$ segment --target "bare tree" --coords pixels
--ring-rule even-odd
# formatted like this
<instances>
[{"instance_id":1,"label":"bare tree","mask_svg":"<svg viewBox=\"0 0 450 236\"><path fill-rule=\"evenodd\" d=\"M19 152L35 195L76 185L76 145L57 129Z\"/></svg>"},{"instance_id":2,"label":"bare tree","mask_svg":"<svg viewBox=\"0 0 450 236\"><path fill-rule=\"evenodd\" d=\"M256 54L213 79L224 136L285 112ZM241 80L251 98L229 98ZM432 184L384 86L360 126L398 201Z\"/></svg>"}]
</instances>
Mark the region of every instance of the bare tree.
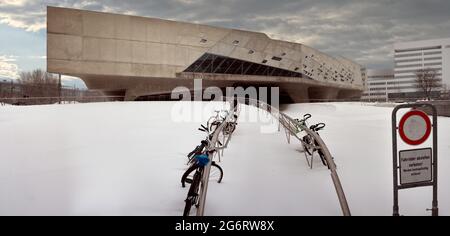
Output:
<instances>
[{"instance_id":1,"label":"bare tree","mask_svg":"<svg viewBox=\"0 0 450 236\"><path fill-rule=\"evenodd\" d=\"M416 71L416 87L421 90L424 94L426 99L429 100L431 99L431 95L433 90L437 90L441 86L440 79L436 78L437 74L437 70L432 68L424 68L426 69L421 69Z\"/></svg>"},{"instance_id":2,"label":"bare tree","mask_svg":"<svg viewBox=\"0 0 450 236\"><path fill-rule=\"evenodd\" d=\"M25 98L30 97L36 98L37 101L28 101L35 104L48 103L54 101L48 97L58 97L58 80L55 76L40 69L37 69L32 71L22 72L19 75L19 82L21 85L22 96ZM37 98L42 98L38 100Z\"/></svg>"},{"instance_id":3,"label":"bare tree","mask_svg":"<svg viewBox=\"0 0 450 236\"><path fill-rule=\"evenodd\" d=\"M25 72L21 72L19 76L20 76L19 81L23 84L47 84L47 85L51 84L55 85L59 82L55 76L40 69L36 69L36 70Z\"/></svg>"}]
</instances>

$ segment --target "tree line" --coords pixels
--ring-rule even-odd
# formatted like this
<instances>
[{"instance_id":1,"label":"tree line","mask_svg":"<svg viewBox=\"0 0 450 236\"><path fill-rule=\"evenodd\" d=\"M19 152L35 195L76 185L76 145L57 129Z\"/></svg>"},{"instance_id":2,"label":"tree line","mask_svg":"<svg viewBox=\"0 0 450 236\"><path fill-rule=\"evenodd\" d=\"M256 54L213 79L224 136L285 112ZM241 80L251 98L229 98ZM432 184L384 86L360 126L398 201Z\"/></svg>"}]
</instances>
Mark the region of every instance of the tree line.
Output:
<instances>
[{"instance_id":1,"label":"tree line","mask_svg":"<svg viewBox=\"0 0 450 236\"><path fill-rule=\"evenodd\" d=\"M0 100L4 103L19 105L53 104L54 103L71 101L86 102L97 101L92 97L100 97L104 95L101 92L97 91L82 90L74 88L63 87L57 75L49 73L40 69L29 71L24 71L19 74L19 80L7 82L6 81L0 82Z\"/></svg>"}]
</instances>

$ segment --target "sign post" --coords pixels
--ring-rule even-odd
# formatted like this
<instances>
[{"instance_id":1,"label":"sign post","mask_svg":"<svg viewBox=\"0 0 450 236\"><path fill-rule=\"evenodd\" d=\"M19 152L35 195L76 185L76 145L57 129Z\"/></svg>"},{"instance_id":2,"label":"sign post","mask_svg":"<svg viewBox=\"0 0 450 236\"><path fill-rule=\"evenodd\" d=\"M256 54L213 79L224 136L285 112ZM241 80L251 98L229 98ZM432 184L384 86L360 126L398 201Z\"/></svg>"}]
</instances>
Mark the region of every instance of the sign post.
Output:
<instances>
[{"instance_id":1,"label":"sign post","mask_svg":"<svg viewBox=\"0 0 450 236\"><path fill-rule=\"evenodd\" d=\"M418 187L429 186L433 186L432 215L438 217L437 184L437 112L435 107L431 104L419 103L415 104L405 104L395 107L392 113L392 130L393 152L393 181L394 193L393 216L399 216L398 195L398 190ZM403 142L409 145L417 146L425 142L433 130L433 147L416 149L402 150L398 153L397 146L397 132ZM397 111L405 108L413 108L402 117L397 127ZM426 113L416 108L431 108L433 119L432 123Z\"/></svg>"}]
</instances>

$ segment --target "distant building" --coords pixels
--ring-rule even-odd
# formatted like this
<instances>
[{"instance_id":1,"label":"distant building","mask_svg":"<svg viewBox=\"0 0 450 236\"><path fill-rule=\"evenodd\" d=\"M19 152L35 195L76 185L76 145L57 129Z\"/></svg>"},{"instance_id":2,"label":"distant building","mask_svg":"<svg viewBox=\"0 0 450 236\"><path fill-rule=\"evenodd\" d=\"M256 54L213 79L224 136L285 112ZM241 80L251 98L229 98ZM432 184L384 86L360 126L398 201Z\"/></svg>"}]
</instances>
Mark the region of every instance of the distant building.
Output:
<instances>
[{"instance_id":1,"label":"distant building","mask_svg":"<svg viewBox=\"0 0 450 236\"><path fill-rule=\"evenodd\" d=\"M271 39L264 33L224 28L159 19L53 7L47 7L47 71L55 73L80 77L86 84L89 89L98 89L109 95L119 96L126 100L152 100L163 97L167 98L175 87L183 86L193 90L193 79L202 79L204 86L215 86L221 88L242 86L246 87L251 86L262 87L277 86L287 102L323 101L339 99L359 99L364 89L360 65L350 60L340 57L334 57L302 44Z\"/></svg>"},{"instance_id":2,"label":"distant building","mask_svg":"<svg viewBox=\"0 0 450 236\"><path fill-rule=\"evenodd\" d=\"M394 69L376 69L378 70L368 69L367 72L366 90L364 92L362 98L363 101L376 102L376 101L380 102L384 102L388 101L388 97L390 93L395 93L400 92L402 88L401 84L397 83L394 77Z\"/></svg>"},{"instance_id":3,"label":"distant building","mask_svg":"<svg viewBox=\"0 0 450 236\"><path fill-rule=\"evenodd\" d=\"M418 99L423 97L422 92L416 86L415 80L416 78L416 72L421 69L432 68L437 70L437 76L442 82L444 88L450 87L450 38L443 39L438 39L418 41L398 43L394 44L395 77L395 81L398 85L398 91L389 93L389 99L400 100ZM441 91L436 91L434 94L435 97L440 96Z\"/></svg>"}]
</instances>

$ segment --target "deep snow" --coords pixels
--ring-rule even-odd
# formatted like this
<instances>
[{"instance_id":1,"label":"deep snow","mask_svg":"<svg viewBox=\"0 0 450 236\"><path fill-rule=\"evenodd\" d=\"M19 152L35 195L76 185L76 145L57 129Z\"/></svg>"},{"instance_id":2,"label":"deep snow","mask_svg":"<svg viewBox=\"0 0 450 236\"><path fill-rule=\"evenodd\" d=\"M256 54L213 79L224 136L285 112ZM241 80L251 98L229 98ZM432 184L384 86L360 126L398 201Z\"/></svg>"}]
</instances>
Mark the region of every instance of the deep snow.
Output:
<instances>
[{"instance_id":1,"label":"deep snow","mask_svg":"<svg viewBox=\"0 0 450 236\"><path fill-rule=\"evenodd\" d=\"M174 102L113 102L104 103L30 106L25 107L9 106L0 107L0 215L182 215L187 189L181 188L180 177L187 167L185 155L195 147L205 135L197 131L200 121L176 122L181 116L172 117ZM288 145L284 133L261 133L261 122L251 122L244 119L245 115L261 113L264 118L269 117L254 108L246 107L241 115L237 130L220 164L224 170L224 178L221 184L209 183L205 215L342 215L328 169L320 165L320 160L316 157L313 171L308 168L301 146L293 138ZM353 215L390 215L392 211L392 160L390 118L392 107L376 107L354 103L328 103L324 104L295 104L284 107L284 111L295 118L307 113L312 113L311 123L324 122L328 125L320 133L335 159L340 177ZM450 118L439 118L439 206L441 215L450 215L450 170ZM400 194L400 213L407 215L428 215L426 208L431 208L431 187L403 190ZM208 108L201 119L206 120L214 108Z\"/></svg>"}]
</instances>

